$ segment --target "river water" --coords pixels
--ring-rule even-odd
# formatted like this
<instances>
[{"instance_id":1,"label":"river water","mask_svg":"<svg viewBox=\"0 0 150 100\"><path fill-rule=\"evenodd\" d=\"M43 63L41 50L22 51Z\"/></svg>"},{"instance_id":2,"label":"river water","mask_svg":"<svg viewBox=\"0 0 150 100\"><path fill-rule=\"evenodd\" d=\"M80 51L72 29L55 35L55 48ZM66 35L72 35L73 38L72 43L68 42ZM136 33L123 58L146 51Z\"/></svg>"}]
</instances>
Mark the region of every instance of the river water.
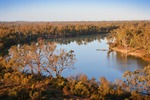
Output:
<instances>
[{"instance_id":1,"label":"river water","mask_svg":"<svg viewBox=\"0 0 150 100\"><path fill-rule=\"evenodd\" d=\"M45 42L46 43L51 42L55 42L57 47L56 48L57 50L61 49L65 49L67 51L73 50L77 60L74 65L75 69L71 70L69 70L65 69L62 74L62 76L66 77L73 76L71 75L75 76L79 74L83 74L87 75L89 79L93 77L98 81L100 77L104 77L108 80L112 82L113 82L117 79L121 79L124 80L122 76L124 72L128 70L133 71L137 69L143 69L148 63L138 58L130 56L128 56L124 54L113 51L114 52L109 52L109 45L107 44L107 40L106 35L108 34L102 34L100 35L93 35L83 36L72 38L66 38L48 39L44 40ZM36 41L35 43L34 41L33 45L37 45ZM29 68L28 65L26 65L27 69ZM47 75L47 73L43 73L46 75Z\"/></svg>"},{"instance_id":2,"label":"river water","mask_svg":"<svg viewBox=\"0 0 150 100\"><path fill-rule=\"evenodd\" d=\"M133 57L124 55L125 54L118 53L114 51L112 52L108 52L108 47L107 40L105 36L106 35L96 35L92 36L84 36L76 38L64 39L57 39L53 41L57 42L57 49L63 48L64 49L68 51L73 49L77 59L77 60L74 66L76 68L73 70L66 70L63 72L63 76L66 77L73 75L84 74L88 76L88 78L92 78L93 77L97 79L95 80L99 80L100 77L106 77L109 81L114 82L115 79L122 79L124 80L122 76L125 71L128 70L133 71L140 68L141 69L145 67L148 63L138 58Z\"/></svg>"}]
</instances>

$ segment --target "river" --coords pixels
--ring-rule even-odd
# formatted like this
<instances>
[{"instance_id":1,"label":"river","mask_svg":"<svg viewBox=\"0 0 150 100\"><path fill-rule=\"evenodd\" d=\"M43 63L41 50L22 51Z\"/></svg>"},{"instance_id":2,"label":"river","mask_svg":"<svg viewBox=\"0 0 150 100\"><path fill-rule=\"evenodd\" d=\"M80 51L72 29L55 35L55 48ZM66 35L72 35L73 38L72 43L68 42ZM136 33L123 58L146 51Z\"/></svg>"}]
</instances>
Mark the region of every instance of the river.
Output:
<instances>
[{"instance_id":1,"label":"river","mask_svg":"<svg viewBox=\"0 0 150 100\"><path fill-rule=\"evenodd\" d=\"M109 52L109 45L107 44L107 40L106 35L108 34L102 34L100 35L93 35L83 36L71 38L64 38L48 39L44 40L45 42L46 43L51 42L55 42L56 44L56 48L57 50L61 49L65 49L67 51L73 50L77 60L74 65L75 69L71 70L69 70L65 69L62 74L62 76L66 77L73 76L71 75L75 76L79 74L84 74L88 76L88 78L92 78L93 77L98 81L100 77L104 77L108 80L112 82L113 82L117 79L121 79L124 80L122 76L124 72L128 70L133 71L137 69L142 69L149 63L138 58L132 56L128 56L124 54L113 51ZM36 41L30 44L37 45ZM16 47L20 47L19 43ZM34 62L34 60L29 60L32 62ZM47 75L47 74L43 72L43 74ZM29 68L27 64L27 69ZM37 66L33 64L35 67Z\"/></svg>"},{"instance_id":2,"label":"river","mask_svg":"<svg viewBox=\"0 0 150 100\"><path fill-rule=\"evenodd\" d=\"M107 48L109 47L107 43L106 35L104 34L102 35L84 36L75 38L65 39L57 39L52 41L58 42L57 43L57 49L63 48L64 49L68 51L73 49L77 59L77 60L74 66L76 68L73 70L66 70L63 72L63 76L66 77L73 75L84 74L88 76L88 78L92 78L93 77L97 79L95 80L99 80L99 78L104 76L105 77L110 81L114 83L115 79L120 79L124 80L122 76L125 71L128 70L133 71L137 69L141 69L148 64L148 63L138 58L130 56L125 55L114 51L112 52L108 52L109 49ZM103 50L100 50L101 49Z\"/></svg>"}]
</instances>

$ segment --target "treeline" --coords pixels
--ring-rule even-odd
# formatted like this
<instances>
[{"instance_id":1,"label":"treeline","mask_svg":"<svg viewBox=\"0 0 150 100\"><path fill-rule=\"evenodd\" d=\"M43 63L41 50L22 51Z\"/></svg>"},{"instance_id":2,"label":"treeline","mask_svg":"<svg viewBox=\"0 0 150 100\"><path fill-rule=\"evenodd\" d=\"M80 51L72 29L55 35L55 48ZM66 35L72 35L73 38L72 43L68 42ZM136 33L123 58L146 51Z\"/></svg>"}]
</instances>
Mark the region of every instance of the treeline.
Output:
<instances>
[{"instance_id":1,"label":"treeline","mask_svg":"<svg viewBox=\"0 0 150 100\"><path fill-rule=\"evenodd\" d=\"M63 38L76 37L85 35L89 35L107 33L111 33L110 37L108 38L111 40L116 40L114 41L113 42L113 46L117 46L132 47L138 49L143 49L150 53L150 44L149 40L150 36L149 29L150 25L150 21L117 21L107 22L104 21L100 22L0 22L0 50L4 52L5 48L9 48L13 45L18 44L22 44L29 43L33 41L35 41L39 38L50 38L54 39L59 38Z\"/></svg>"},{"instance_id":2,"label":"treeline","mask_svg":"<svg viewBox=\"0 0 150 100\"><path fill-rule=\"evenodd\" d=\"M75 37L83 35L98 34L104 33L108 33L112 30L117 28L118 27L111 22L99 22L101 23L95 22L1 22L0 25L0 47L2 48L9 47L15 44L22 43L29 43L30 41L34 41L38 39L36 38L60 38Z\"/></svg>"},{"instance_id":3,"label":"treeline","mask_svg":"<svg viewBox=\"0 0 150 100\"><path fill-rule=\"evenodd\" d=\"M120 24L119 28L116 29L112 31L108 38L112 44L111 43L111 47L125 47L126 49L131 48L133 48L135 50L144 50L143 52L147 54L145 55L150 55L150 29L149 31L150 27L150 21L144 21L142 22L132 22L124 23Z\"/></svg>"},{"instance_id":4,"label":"treeline","mask_svg":"<svg viewBox=\"0 0 150 100\"><path fill-rule=\"evenodd\" d=\"M36 44L26 45L22 45L12 46L9 51L9 55L4 57L0 57L0 99L10 100L11 99L19 99L23 100L30 99L37 100L41 99L45 100L52 99L71 99L69 98L76 99L85 99L83 98L94 100L113 100L111 99L121 100L125 99L129 100L133 100L137 99L142 100L149 100L150 96L150 77L149 79L150 73L150 66L146 66L144 69L136 70L133 72L129 71L125 72L123 76L126 78L124 81L120 80L117 80L113 83L109 81L104 77L101 77L99 81L94 78L88 79L88 77L83 74L75 76L71 76L67 78L63 78L61 75L65 69L74 69L73 65L76 60L75 56L72 50L68 52L62 49L58 50L57 51L55 43L46 42L39 40Z\"/></svg>"}]
</instances>

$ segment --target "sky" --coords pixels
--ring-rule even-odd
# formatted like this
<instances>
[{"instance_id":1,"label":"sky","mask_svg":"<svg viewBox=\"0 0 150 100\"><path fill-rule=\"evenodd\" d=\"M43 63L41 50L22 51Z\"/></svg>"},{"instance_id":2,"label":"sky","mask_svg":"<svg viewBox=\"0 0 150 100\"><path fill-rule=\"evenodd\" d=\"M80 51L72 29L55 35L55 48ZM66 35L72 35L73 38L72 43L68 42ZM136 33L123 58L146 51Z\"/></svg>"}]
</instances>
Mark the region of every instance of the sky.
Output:
<instances>
[{"instance_id":1,"label":"sky","mask_svg":"<svg viewBox=\"0 0 150 100\"><path fill-rule=\"evenodd\" d=\"M150 20L150 0L0 0L0 21L108 21L127 20Z\"/></svg>"}]
</instances>

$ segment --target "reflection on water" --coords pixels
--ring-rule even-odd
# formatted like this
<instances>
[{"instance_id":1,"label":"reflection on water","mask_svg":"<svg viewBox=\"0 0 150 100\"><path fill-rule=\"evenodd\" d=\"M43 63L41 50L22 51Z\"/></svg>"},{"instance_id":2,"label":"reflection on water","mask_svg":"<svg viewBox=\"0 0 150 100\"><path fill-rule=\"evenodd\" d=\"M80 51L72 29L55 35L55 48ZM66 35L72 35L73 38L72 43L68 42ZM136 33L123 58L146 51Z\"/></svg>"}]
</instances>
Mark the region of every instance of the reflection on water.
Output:
<instances>
[{"instance_id":1,"label":"reflection on water","mask_svg":"<svg viewBox=\"0 0 150 100\"><path fill-rule=\"evenodd\" d=\"M61 45L68 45L73 42L74 42L78 45L85 45L96 40L99 42L106 37L106 34L103 34L99 35L89 35L77 37L71 38L59 38L47 40L45 41L56 42Z\"/></svg>"},{"instance_id":2,"label":"reflection on water","mask_svg":"<svg viewBox=\"0 0 150 100\"><path fill-rule=\"evenodd\" d=\"M73 38L67 38L69 39L62 38L50 40L46 40L45 39L46 43L52 42L56 42L57 47L55 48L59 50L60 48L64 49L68 51L73 50L75 55L76 55L77 61L75 64L75 70L69 71L71 70L66 70L63 72L63 76L66 77L72 75L76 75L81 73L85 74L90 78L95 77L98 81L100 76L101 77L103 76L107 78L108 80L113 81L116 79L123 79L122 76L123 73L127 70L133 71L134 70L140 68L142 68L148 64L147 62L143 61L142 60L135 57L128 56L121 53L118 53L114 51L113 52L109 52L108 49L107 39L105 38L106 36L106 34L101 34L103 35L92 35L79 37ZM102 51L99 50L98 52L97 49L101 49ZM36 43L32 43L35 45L36 45ZM107 51L103 51L104 50L108 50Z\"/></svg>"},{"instance_id":3,"label":"reflection on water","mask_svg":"<svg viewBox=\"0 0 150 100\"><path fill-rule=\"evenodd\" d=\"M63 48L69 51L70 50L74 50L77 60L78 60L75 65L76 69L72 71L65 71L63 74L63 76L68 77L66 76L75 75L81 73L87 74L86 75L90 78L94 77L98 80L100 76L105 76L108 80L113 81L116 79L122 79L122 74L127 70L133 71L134 70L140 68L142 68L148 64L148 63L137 58L125 55L121 53L115 52L102 51L98 51L95 49L104 49L108 50L108 47L107 40L105 37L106 35L94 35L92 36L86 36L78 38L62 39L60 39L56 41L55 42L59 43L57 44L57 48Z\"/></svg>"}]
</instances>

